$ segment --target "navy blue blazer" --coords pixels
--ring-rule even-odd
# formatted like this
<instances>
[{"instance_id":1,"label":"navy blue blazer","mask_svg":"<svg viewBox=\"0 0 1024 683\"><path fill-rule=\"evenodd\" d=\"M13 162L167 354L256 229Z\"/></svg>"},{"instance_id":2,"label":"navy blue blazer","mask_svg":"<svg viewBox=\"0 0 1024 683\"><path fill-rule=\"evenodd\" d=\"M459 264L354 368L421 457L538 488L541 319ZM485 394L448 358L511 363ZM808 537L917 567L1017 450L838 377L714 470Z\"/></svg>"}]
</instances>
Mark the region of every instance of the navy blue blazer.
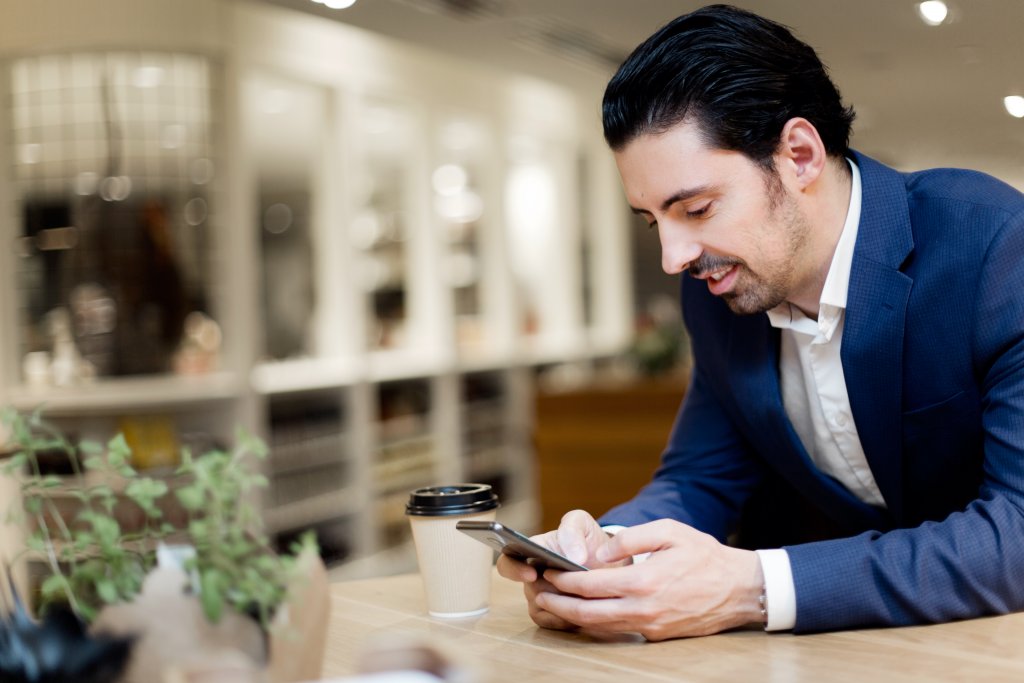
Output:
<instances>
[{"instance_id":1,"label":"navy blue blazer","mask_svg":"<svg viewBox=\"0 0 1024 683\"><path fill-rule=\"evenodd\" d=\"M682 306L695 360L691 382L655 478L632 500L602 516L602 522L631 525L662 518L677 519L724 540L735 530L742 509L762 482L775 479L800 492L814 513L841 531L828 540L785 546L791 561L797 597L796 632L942 621L1024 609L1024 194L982 173L945 169L903 174L857 153L863 188L862 214L852 265L841 353L851 407L864 452L888 508L871 508L813 465L785 413L778 380L779 333L764 315L736 316L699 281L683 276ZM794 529L811 520L792 520Z\"/></svg>"}]
</instances>

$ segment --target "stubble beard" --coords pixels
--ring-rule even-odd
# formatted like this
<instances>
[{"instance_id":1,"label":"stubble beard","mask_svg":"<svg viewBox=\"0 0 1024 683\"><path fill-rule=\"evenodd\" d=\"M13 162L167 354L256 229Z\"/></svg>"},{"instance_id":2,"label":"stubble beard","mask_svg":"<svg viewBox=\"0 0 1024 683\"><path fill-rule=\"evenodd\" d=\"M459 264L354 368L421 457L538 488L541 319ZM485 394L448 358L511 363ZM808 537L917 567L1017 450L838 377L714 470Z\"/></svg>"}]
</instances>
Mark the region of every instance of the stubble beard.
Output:
<instances>
[{"instance_id":1,"label":"stubble beard","mask_svg":"<svg viewBox=\"0 0 1024 683\"><path fill-rule=\"evenodd\" d=\"M769 220L778 226L783 226L785 242L784 249L785 258L778 262L766 264L762 274L755 273L743 263L737 265L736 281L732 290L722 295L724 301L735 314L750 315L763 313L778 306L785 301L793 287L794 267L809 235L810 227L805 217L799 210L794 200L788 195L775 174L771 173L772 178L766 178L770 209Z\"/></svg>"}]
</instances>

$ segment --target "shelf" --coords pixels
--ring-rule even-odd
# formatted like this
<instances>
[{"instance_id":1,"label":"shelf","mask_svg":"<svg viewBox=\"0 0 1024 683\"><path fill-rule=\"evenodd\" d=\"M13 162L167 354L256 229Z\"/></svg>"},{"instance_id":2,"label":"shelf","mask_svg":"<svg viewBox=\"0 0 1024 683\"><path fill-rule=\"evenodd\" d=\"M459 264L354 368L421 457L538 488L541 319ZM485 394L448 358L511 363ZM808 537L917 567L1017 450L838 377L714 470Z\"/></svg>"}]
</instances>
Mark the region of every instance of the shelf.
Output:
<instances>
[{"instance_id":1,"label":"shelf","mask_svg":"<svg viewBox=\"0 0 1024 683\"><path fill-rule=\"evenodd\" d=\"M354 514L357 510L354 492L348 488L343 488L264 510L264 523L268 531L272 533L309 526L326 520Z\"/></svg>"},{"instance_id":2,"label":"shelf","mask_svg":"<svg viewBox=\"0 0 1024 683\"><path fill-rule=\"evenodd\" d=\"M354 385L363 379L364 371L360 363L354 358L304 358L282 361L261 363L253 369L250 378L253 388L261 394L271 395Z\"/></svg>"},{"instance_id":3,"label":"shelf","mask_svg":"<svg viewBox=\"0 0 1024 683\"><path fill-rule=\"evenodd\" d=\"M505 350L492 350L485 347L474 347L461 347L457 364L459 372L468 373L504 369L511 365L514 365L517 359L513 352Z\"/></svg>"},{"instance_id":4,"label":"shelf","mask_svg":"<svg viewBox=\"0 0 1024 683\"><path fill-rule=\"evenodd\" d=\"M451 369L451 364L443 361L438 354L431 354L400 349L390 349L371 352L368 357L368 380L380 382L425 377L441 374Z\"/></svg>"},{"instance_id":5,"label":"shelf","mask_svg":"<svg viewBox=\"0 0 1024 683\"><path fill-rule=\"evenodd\" d=\"M133 412L190 407L202 403L228 401L238 398L241 388L236 376L229 372L218 372L205 375L188 376L184 375L151 376L97 380L93 382L64 388L47 387L35 388L20 386L10 388L5 401L18 410L26 411L42 408L46 414Z\"/></svg>"},{"instance_id":6,"label":"shelf","mask_svg":"<svg viewBox=\"0 0 1024 683\"><path fill-rule=\"evenodd\" d=\"M250 378L253 388L261 394L269 395L348 386L364 381L381 382L433 376L449 370L451 364L443 362L438 354L427 354L398 349L372 351L365 358L308 358L262 363L253 369Z\"/></svg>"}]
</instances>

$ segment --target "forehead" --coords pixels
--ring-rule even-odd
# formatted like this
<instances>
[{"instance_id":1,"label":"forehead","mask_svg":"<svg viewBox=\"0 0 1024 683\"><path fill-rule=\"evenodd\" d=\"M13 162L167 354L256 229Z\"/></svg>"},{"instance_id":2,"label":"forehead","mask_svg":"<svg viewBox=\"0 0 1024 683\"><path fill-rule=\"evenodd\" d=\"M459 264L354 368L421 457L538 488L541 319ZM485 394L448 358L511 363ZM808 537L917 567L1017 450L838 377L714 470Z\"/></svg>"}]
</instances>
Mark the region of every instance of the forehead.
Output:
<instances>
[{"instance_id":1,"label":"forehead","mask_svg":"<svg viewBox=\"0 0 1024 683\"><path fill-rule=\"evenodd\" d=\"M629 202L633 207L650 211L665 199L677 193L682 189L706 186L725 188L747 181L754 164L742 153L712 147L707 144L695 123L683 122L664 132L638 136L621 149L615 152L615 158Z\"/></svg>"}]
</instances>

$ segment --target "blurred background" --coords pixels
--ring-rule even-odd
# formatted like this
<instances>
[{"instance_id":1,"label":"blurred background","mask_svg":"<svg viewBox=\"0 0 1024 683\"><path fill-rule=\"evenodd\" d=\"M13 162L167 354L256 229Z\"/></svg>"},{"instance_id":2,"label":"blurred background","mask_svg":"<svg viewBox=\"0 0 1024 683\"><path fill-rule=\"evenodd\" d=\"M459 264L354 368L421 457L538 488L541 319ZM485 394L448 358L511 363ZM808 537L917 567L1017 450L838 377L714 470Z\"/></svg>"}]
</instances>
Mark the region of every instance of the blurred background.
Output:
<instances>
[{"instance_id":1,"label":"blurred background","mask_svg":"<svg viewBox=\"0 0 1024 683\"><path fill-rule=\"evenodd\" d=\"M678 281L661 273L658 238L631 218L600 131L599 106L604 84L631 49L659 26L700 3L660 0L47 0L0 0L0 235L0 405L43 414L74 438L105 440L120 430L132 446L137 467L171 474L182 446L201 451L230 444L239 425L267 441L269 487L260 503L267 529L282 546L306 529L316 529L323 553L337 578L400 572L414 567L403 507L410 488L438 482L477 481L493 484L505 502L498 518L527 532L549 528L573 506L599 513L630 495L652 473L686 385L687 353L676 301ZM961 165L986 171L1024 189L1024 49L1017 34L1024 18L1020 0L920 3L903 0L764 0L736 3L782 22L819 50L847 101L857 108L854 147L900 169Z\"/></svg>"}]
</instances>

